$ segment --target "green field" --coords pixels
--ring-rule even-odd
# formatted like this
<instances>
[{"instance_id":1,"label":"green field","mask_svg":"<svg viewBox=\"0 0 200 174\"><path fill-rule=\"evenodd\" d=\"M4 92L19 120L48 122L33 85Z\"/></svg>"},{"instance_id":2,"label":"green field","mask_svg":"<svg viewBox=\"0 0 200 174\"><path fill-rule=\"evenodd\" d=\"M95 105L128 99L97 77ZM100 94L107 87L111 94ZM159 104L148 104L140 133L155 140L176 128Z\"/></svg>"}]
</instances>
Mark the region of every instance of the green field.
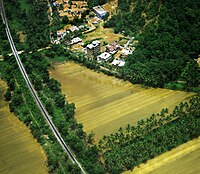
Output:
<instances>
[{"instance_id":1,"label":"green field","mask_svg":"<svg viewBox=\"0 0 200 174\"><path fill-rule=\"evenodd\" d=\"M176 91L164 89L156 88L143 88L139 85L134 85L128 82L112 77L107 76L102 73L98 73L88 69L84 67L74 63L66 63L64 64L56 65L55 68L51 72L51 76L58 80L62 85L62 89L66 96L70 102L74 102L76 106L76 117L79 123L83 123L84 127L84 130L88 133L92 131L95 133L95 140L99 140L103 135L113 133L117 131L120 126L124 127L128 124L136 124L138 120L142 118L146 118L150 116L154 113L160 112L164 108L168 108L170 112L179 102L186 100L195 93L188 93L180 91Z\"/></svg>"},{"instance_id":2,"label":"green field","mask_svg":"<svg viewBox=\"0 0 200 174\"><path fill-rule=\"evenodd\" d=\"M21 122L17 118L17 117L10 113L8 103L4 102L3 95L6 89L6 83L0 80L0 174L47 174L48 170L45 163L46 157L41 147L32 136L28 128Z\"/></svg>"}]
</instances>

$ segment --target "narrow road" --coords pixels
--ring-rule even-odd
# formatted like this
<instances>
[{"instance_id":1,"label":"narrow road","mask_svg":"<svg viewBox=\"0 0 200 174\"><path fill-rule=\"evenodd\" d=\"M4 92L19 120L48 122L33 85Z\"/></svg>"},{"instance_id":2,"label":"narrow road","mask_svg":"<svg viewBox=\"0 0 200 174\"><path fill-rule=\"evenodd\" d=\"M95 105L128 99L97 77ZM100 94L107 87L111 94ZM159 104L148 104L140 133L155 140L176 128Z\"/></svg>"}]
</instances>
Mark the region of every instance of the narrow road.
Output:
<instances>
[{"instance_id":1,"label":"narrow road","mask_svg":"<svg viewBox=\"0 0 200 174\"><path fill-rule=\"evenodd\" d=\"M60 134L55 126L52 121L46 110L38 97L36 92L31 83L27 74L19 57L18 53L16 49L10 32L7 21L3 3L3 0L0 0L0 10L2 19L5 26L5 29L13 54L14 55L19 67L22 74L30 91L43 115L53 132L58 141L63 148L66 153L67 153L69 158L73 163L78 165L81 170L83 174L87 174L86 173L71 151L62 138Z\"/></svg>"},{"instance_id":2,"label":"narrow road","mask_svg":"<svg viewBox=\"0 0 200 174\"><path fill-rule=\"evenodd\" d=\"M127 48L129 44L133 41L134 37L131 37L129 41L124 45L124 48Z\"/></svg>"}]
</instances>

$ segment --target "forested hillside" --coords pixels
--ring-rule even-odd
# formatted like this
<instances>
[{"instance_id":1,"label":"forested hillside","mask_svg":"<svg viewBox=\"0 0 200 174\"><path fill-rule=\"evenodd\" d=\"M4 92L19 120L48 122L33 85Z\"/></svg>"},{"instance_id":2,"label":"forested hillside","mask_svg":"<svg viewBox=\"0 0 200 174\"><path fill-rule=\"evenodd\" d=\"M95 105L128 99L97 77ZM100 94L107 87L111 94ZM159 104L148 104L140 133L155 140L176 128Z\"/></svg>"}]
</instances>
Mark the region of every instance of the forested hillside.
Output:
<instances>
[{"instance_id":1,"label":"forested hillside","mask_svg":"<svg viewBox=\"0 0 200 174\"><path fill-rule=\"evenodd\" d=\"M33 51L47 46L50 42L50 34L48 14L47 12L48 8L47 1L27 0L23 0L18 1L14 0L4 0L4 4L7 18L8 19L10 28L13 38L18 50L20 50L24 49L27 51ZM0 41L1 39L0 46L0 51L7 51L11 52L10 47L5 34L3 23L0 20ZM21 32L24 38L23 41L20 41L20 37L19 33Z\"/></svg>"},{"instance_id":2,"label":"forested hillside","mask_svg":"<svg viewBox=\"0 0 200 174\"><path fill-rule=\"evenodd\" d=\"M127 63L123 70L123 74L128 76L128 79L134 83L141 83L146 85L163 87L167 83L172 81L181 80L186 81L187 86L197 86L199 83L199 73L197 64L193 61L198 57L199 51L200 39L200 7L200 1L191 0L176 0L172 1L158 0L148 1L150 0L141 1L143 0L119 0L117 12L109 21L105 23L105 27L113 27L116 32L123 32L127 35L136 36L136 38L139 42L134 53L126 59ZM188 66L190 66L190 73L184 74L184 72L188 71Z\"/></svg>"}]
</instances>

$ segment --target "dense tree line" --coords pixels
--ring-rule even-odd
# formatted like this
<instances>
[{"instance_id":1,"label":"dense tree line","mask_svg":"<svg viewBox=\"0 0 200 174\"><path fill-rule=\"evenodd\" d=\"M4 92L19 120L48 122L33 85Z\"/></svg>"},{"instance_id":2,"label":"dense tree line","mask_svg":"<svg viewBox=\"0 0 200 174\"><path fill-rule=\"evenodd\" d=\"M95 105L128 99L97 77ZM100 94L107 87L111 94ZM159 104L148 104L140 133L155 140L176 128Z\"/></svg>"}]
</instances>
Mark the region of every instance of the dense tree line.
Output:
<instances>
[{"instance_id":1,"label":"dense tree line","mask_svg":"<svg viewBox=\"0 0 200 174\"><path fill-rule=\"evenodd\" d=\"M108 172L111 173L119 173L125 170L131 169L135 166L179 145L195 137L199 136L200 129L199 124L200 119L199 97L191 99L190 103L181 103L179 107L176 107L172 114L168 114L168 109L163 109L160 114L154 115L145 120L140 120L136 126L128 125L124 131L121 127L117 133L103 138L99 143L99 149L92 142L92 134L87 136L83 130L83 126L75 121L74 115L75 105L68 103L60 88L60 83L50 77L48 70L50 66L49 61L56 61L57 57L65 55L70 60L74 60L84 64L91 68L95 68L97 64L87 60L84 56L74 54L70 51L66 51L58 45L54 45L51 50L46 50L26 56L21 54L21 59L32 82L47 110L51 116L53 121L62 135L64 139L70 146L87 172L97 174ZM7 82L8 88L5 94L5 99L10 102L10 110L16 114L20 120L21 120L31 129L34 136L42 145L45 150L48 157L48 162L49 171L53 173L80 173L78 167L72 164L54 137L36 105L33 101L15 62L15 58L6 56L4 61L0 65L2 76ZM104 161L105 169L99 160L101 154ZM48 135L47 139L44 135Z\"/></svg>"},{"instance_id":2,"label":"dense tree line","mask_svg":"<svg viewBox=\"0 0 200 174\"><path fill-rule=\"evenodd\" d=\"M9 25L14 41L16 44L18 50L24 49L27 51L34 51L40 48L47 47L50 42L50 35L48 13L47 11L48 9L47 1L28 0L28 1L4 0L4 4L6 12L6 15L9 22ZM24 43L20 43L18 32L20 31L24 33L23 34L27 37L26 38ZM9 47L7 43L7 38L3 38L3 42L7 45L1 44L4 51L8 51ZM0 32L4 32L4 27L2 27L3 31Z\"/></svg>"},{"instance_id":3,"label":"dense tree line","mask_svg":"<svg viewBox=\"0 0 200 174\"><path fill-rule=\"evenodd\" d=\"M50 58L44 53L37 52L26 56L24 54L20 56L27 72L39 96L59 131L65 141L75 153L79 161L88 173L96 174L105 173L104 168L100 161L97 147L93 143L93 139L91 135L87 136L83 129L82 124L78 124L74 118L75 106L73 103L68 103L64 95L62 94L59 82L49 76L48 68L50 67L49 60ZM41 114L29 91L26 86L25 82L16 64L14 57L5 56L4 61L1 65L1 71L3 78L7 81L8 87L7 91L5 95L5 99L10 102L10 111L15 113L21 121L22 120L31 130L33 135L42 145L48 157L48 161L47 161L50 173L72 173L76 174L80 172L79 168L71 163L67 156L58 143L45 120ZM44 138L46 134L49 138Z\"/></svg>"},{"instance_id":4,"label":"dense tree line","mask_svg":"<svg viewBox=\"0 0 200 174\"><path fill-rule=\"evenodd\" d=\"M126 65L123 70L123 74L129 76L129 80L134 83L141 83L150 86L157 86L162 87L167 83L171 81L182 80L182 76L181 75L188 66L188 61L190 65L189 67L194 66L192 61L198 57L200 41L199 42L200 34L200 26L199 22L200 18L200 2L193 0L180 1L176 0L172 2L168 1L152 0L154 1L128 0L120 0L117 14L112 17L109 21L105 23L105 27L113 27L116 32L123 32L127 35L131 35L136 36L136 38L139 42L134 53L126 58ZM194 83L187 83L188 85L197 86L199 85L199 79L197 79L199 75L199 71L195 70L190 78L193 78ZM196 80L195 76L196 73Z\"/></svg>"},{"instance_id":5,"label":"dense tree line","mask_svg":"<svg viewBox=\"0 0 200 174\"><path fill-rule=\"evenodd\" d=\"M90 8L91 8L98 5L102 5L106 3L107 3L108 0L87 0L88 6Z\"/></svg>"},{"instance_id":6,"label":"dense tree line","mask_svg":"<svg viewBox=\"0 0 200 174\"><path fill-rule=\"evenodd\" d=\"M120 128L118 132L109 136L105 136L99 143L99 148L101 149L106 169L110 173L117 174L123 171L132 169L136 166L149 160L164 152L168 151L175 147L188 141L199 136L200 134L200 97L194 97L188 102L182 103L174 109L173 114L168 114L168 109L163 109L161 113L156 115L153 114L151 117L145 120L143 119L139 121L136 126L127 125L126 129Z\"/></svg>"},{"instance_id":7,"label":"dense tree line","mask_svg":"<svg viewBox=\"0 0 200 174\"><path fill-rule=\"evenodd\" d=\"M54 61L61 57L67 57L63 59L72 60L83 64L89 68L122 78L127 79L134 83L140 83L151 86L164 86L165 83L179 79L185 80L187 87L199 85L199 72L197 64L192 60L197 57L199 51L197 47L199 44L199 28L198 1L183 1L180 5L177 0L172 2L160 1L120 0L118 12L105 26L111 26L115 28L115 32L125 32L125 34L130 35L142 32L137 38L139 42L133 55L128 56L126 66L122 69L112 68L106 64L99 65L95 60L88 60L82 53L75 53L66 50L61 46L53 45L51 49L33 53L29 55L28 50L35 50L48 44L49 40L49 22L47 19L47 5L46 1L38 1L32 0L26 1L31 5L26 8L22 8L21 1L13 1L5 1L7 14L9 20L22 19L23 27L16 25L27 34L27 41L24 47L27 53L20 56L28 74L33 84L52 119L58 129L61 133L65 141L73 150L86 171L93 174L114 173L118 173L131 168L181 144L195 137L199 136L200 129L199 125L200 101L199 97L193 99L188 103L182 103L178 108L177 106L172 114L167 115L168 110L164 109L159 115L152 115L149 119L139 121L137 126L127 126L126 131L120 128L117 133L102 139L99 143L98 149L92 142L92 135L87 136L83 130L83 126L77 123L74 117L75 105L68 102L62 92L60 87L60 83L50 77L48 70L50 66L49 60ZM18 68L14 58L5 56L4 61L0 63L1 76L7 81L8 89L5 95L5 99L10 102L10 110L31 129L34 136L40 142L48 157L48 165L50 173L80 173L79 168L72 164L54 137L36 105L33 101ZM0 31L0 39L4 40L0 44L1 51L9 51L9 44L4 32ZM11 25L11 31L14 36L15 42L19 42L14 26ZM91 7L100 3L99 1L89 1L92 3ZM100 151L104 161L104 166L100 161ZM101 65L111 70L101 69ZM130 7L131 2L134 7L132 11ZM0 23L1 29L4 29L1 21ZM19 14L16 9L22 9ZM13 4L16 6L13 10Z\"/></svg>"},{"instance_id":8,"label":"dense tree line","mask_svg":"<svg viewBox=\"0 0 200 174\"><path fill-rule=\"evenodd\" d=\"M154 87L158 86L158 81L160 83L159 84L164 83L164 78L166 78L165 74L162 75L162 79L152 74L153 71L155 71L156 67L158 61L155 61L149 62L149 67L142 64L138 62L137 64L133 65L135 67L134 72L133 71L131 76L130 74L130 70L124 69L123 68L110 65L106 62L102 62L100 65L96 60L90 60L86 57L84 53L78 52L74 52L69 50L65 50L62 46L57 45L53 45L51 51L47 51L47 53L45 54L51 55L51 59L53 62L71 60L81 64L85 66L90 69L100 72L100 71L110 76L114 76L121 79L128 80L133 83L140 83L149 86L154 86ZM185 83L170 83L165 86L166 88L184 90L189 91L193 91L199 93L199 90L200 91L198 87L194 88L192 88L196 86L199 84L200 76L200 71L198 65L195 61L191 60L192 61L187 62L186 67L182 70L181 71L180 77L183 82ZM175 76L180 69L181 68L179 64L179 62L177 62L177 69L172 69L171 67L169 70L170 64L169 66L170 62L163 62L162 64L164 72L168 72L173 76ZM149 73L142 71L141 73L145 73L141 76L140 76L140 72L142 67L147 69L145 70L150 72ZM157 74L161 73L161 69L156 71ZM148 80L149 76L155 81L152 81ZM147 83L144 83L141 79L141 78L145 79ZM176 85L181 85L180 87ZM125 72L128 71L129 73ZM174 80L176 80L175 77Z\"/></svg>"},{"instance_id":9,"label":"dense tree line","mask_svg":"<svg viewBox=\"0 0 200 174\"><path fill-rule=\"evenodd\" d=\"M136 126L127 125L126 129L124 131L121 127L118 132L109 136L104 136L102 140L99 141L99 148L101 152L106 169L107 173L121 173L122 171L131 169L141 163L145 162L150 159L162 153L170 150L175 147L188 141L200 135L200 129L199 125L200 121L200 97L190 99L189 103L185 102L181 102L179 106L176 106L173 112L170 115L167 108L162 110L160 114L153 114L150 118L139 120ZM65 58L64 60L72 60L82 64L86 66L91 69L94 69L98 71L103 71L98 64L94 61L89 61L85 58L83 54L77 53L76 54L70 51L67 51L67 59ZM57 55L62 56L63 55L61 47L57 45L55 50L60 50L55 57L55 62ZM104 73L111 75L115 74L111 71L106 71L106 69ZM110 69L106 63L105 65L100 65ZM192 64L188 64L188 68L191 65ZM187 74L189 73L186 67ZM196 66L194 62L191 63Z\"/></svg>"}]
</instances>

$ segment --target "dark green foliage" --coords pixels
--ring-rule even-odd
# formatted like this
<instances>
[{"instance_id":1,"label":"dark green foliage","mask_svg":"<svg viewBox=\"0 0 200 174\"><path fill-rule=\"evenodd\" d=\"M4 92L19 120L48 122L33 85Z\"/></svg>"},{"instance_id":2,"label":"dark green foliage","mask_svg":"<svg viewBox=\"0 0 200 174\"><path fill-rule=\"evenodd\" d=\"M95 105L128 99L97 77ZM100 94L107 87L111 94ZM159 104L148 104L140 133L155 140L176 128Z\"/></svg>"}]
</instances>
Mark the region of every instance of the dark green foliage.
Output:
<instances>
[{"instance_id":1,"label":"dark green foliage","mask_svg":"<svg viewBox=\"0 0 200 174\"><path fill-rule=\"evenodd\" d=\"M105 4L108 0L87 0L88 6L90 8L95 7L93 6L101 5Z\"/></svg>"},{"instance_id":2,"label":"dark green foliage","mask_svg":"<svg viewBox=\"0 0 200 174\"><path fill-rule=\"evenodd\" d=\"M151 1L131 0L124 1L119 1L119 6L116 14L109 21L105 23L104 27L113 27L115 32L123 32L130 35L137 36L136 38L139 42L133 54L126 59L126 65L122 71L123 77L134 83L141 83L150 86L162 87L167 83L171 81L175 81L181 78L182 69L186 67L187 62L190 62L197 58L199 53L200 37L200 23L199 25L200 16L199 1L190 0L182 1L163 1L155 0ZM196 83L187 82L188 78L184 78L188 85L189 86L195 86L199 84L198 79L193 76L193 80ZM130 6L130 2L134 8L132 12ZM196 71L198 71L198 67L196 66Z\"/></svg>"},{"instance_id":3,"label":"dark green foliage","mask_svg":"<svg viewBox=\"0 0 200 174\"><path fill-rule=\"evenodd\" d=\"M84 10L81 14L81 18L85 19L88 14L89 16L89 12L91 11L87 10L85 12Z\"/></svg>"},{"instance_id":4,"label":"dark green foliage","mask_svg":"<svg viewBox=\"0 0 200 174\"><path fill-rule=\"evenodd\" d=\"M49 59L45 53L46 51L38 52L27 55L29 56L21 55L23 63L27 70L30 79L34 84L34 86L40 91L37 91L40 98L45 107L52 118L52 120L66 142L74 152L84 168L89 173L95 173L91 170L95 167L96 173L105 173L104 168L100 161L98 152L91 143L87 144L87 138L82 125L77 123L74 118L75 107L74 103L70 104L66 101L65 96L61 92L61 84L51 77L50 79L48 70L50 57ZM42 115L39 109L31 96L31 95L19 70L16 66L16 63L14 57L6 57L5 62L2 62L1 71L3 78L12 85L9 85L9 91L6 92L5 96L7 100L10 100L10 111L15 113L32 131L33 136L39 141L45 150L48 157L48 165L50 173L71 173L76 174L80 173L80 169L76 166L71 164L71 162L55 138L53 134ZM57 50L56 54L60 54L63 48ZM44 139L44 135L48 135L48 139ZM56 50L51 49L47 52L52 52ZM12 69L11 73L6 73ZM90 155L94 152L93 156Z\"/></svg>"},{"instance_id":5,"label":"dark green foliage","mask_svg":"<svg viewBox=\"0 0 200 174\"><path fill-rule=\"evenodd\" d=\"M186 84L188 87L192 87L192 86L194 87L199 85L200 83L200 70L197 63L195 61L191 61L189 62L188 62L185 68L184 68L182 73L181 76L186 83Z\"/></svg>"},{"instance_id":6,"label":"dark green foliage","mask_svg":"<svg viewBox=\"0 0 200 174\"><path fill-rule=\"evenodd\" d=\"M58 107L63 108L65 105L65 96L61 94L59 94L55 96L55 102ZM74 108L73 107L73 109L74 109Z\"/></svg>"},{"instance_id":7,"label":"dark green foliage","mask_svg":"<svg viewBox=\"0 0 200 174\"><path fill-rule=\"evenodd\" d=\"M67 16L64 16L62 19L62 23L64 24L68 24L69 22L69 20Z\"/></svg>"},{"instance_id":8,"label":"dark green foliage","mask_svg":"<svg viewBox=\"0 0 200 174\"><path fill-rule=\"evenodd\" d=\"M36 50L40 48L44 48L44 47L48 46L49 42L50 42L49 33L49 22L47 14L47 8L48 10L47 2L43 1L38 2L38 1L33 3L33 6L31 10L31 14L29 11L28 19L24 25L25 27L26 25L27 40L30 50Z\"/></svg>"},{"instance_id":9,"label":"dark green foliage","mask_svg":"<svg viewBox=\"0 0 200 174\"><path fill-rule=\"evenodd\" d=\"M7 18L9 22L9 25L13 39L16 45L18 50L25 49L25 51L35 51L40 48L47 47L50 42L50 38L49 21L47 11L48 10L47 1L38 1L34 0L28 1L29 0L23 1L16 1L4 0L4 4ZM9 44L7 40L6 35L4 31L4 27L1 21L0 22L0 37L3 41L0 42L0 47L2 51L11 51ZM19 36L17 33L22 30L25 35L26 33L26 42L24 43L20 43L19 40Z\"/></svg>"},{"instance_id":10,"label":"dark green foliage","mask_svg":"<svg viewBox=\"0 0 200 174\"><path fill-rule=\"evenodd\" d=\"M10 101L11 99L11 93L9 89L7 89L6 93L4 95L6 101Z\"/></svg>"},{"instance_id":11,"label":"dark green foliage","mask_svg":"<svg viewBox=\"0 0 200 174\"><path fill-rule=\"evenodd\" d=\"M110 173L120 173L125 170L129 170L140 164L145 162L150 159L162 153L170 150L175 147L188 141L199 136L200 134L200 97L195 97L190 100L189 104L187 103L180 103L180 105L174 109L173 113L168 115L168 109L163 109L160 114L153 115L149 118L145 120L140 120L136 126L127 125L126 129L124 131L121 127L118 132L109 136L103 138L99 143L99 148L101 149L103 157L105 162L106 168Z\"/></svg>"},{"instance_id":12,"label":"dark green foliage","mask_svg":"<svg viewBox=\"0 0 200 174\"><path fill-rule=\"evenodd\" d=\"M108 19L109 15L109 13L107 13L107 14L102 17L102 18L104 21Z\"/></svg>"},{"instance_id":13,"label":"dark green foliage","mask_svg":"<svg viewBox=\"0 0 200 174\"><path fill-rule=\"evenodd\" d=\"M28 54L29 49L35 51L39 48L47 46L49 42L49 21L47 17L47 1L28 0L29 6L22 8L21 1L11 1L5 1L6 7L6 11L9 21L16 21L17 26L11 25L11 30L18 47L22 48L17 37L16 32L22 29L27 35L27 41L24 46L26 54L20 55L30 79L38 93L40 98L51 115L53 121L67 144L69 144L86 171L91 174L120 173L125 170L131 169L135 166L179 145L195 137L199 136L200 128L200 107L199 98L191 99L190 104L184 103L174 109L173 114L167 115L168 110L164 109L158 116L153 115L149 119L139 121L136 127L128 125L125 132L122 128L115 134L101 140L98 148L92 144L92 135L86 136L82 124L78 124L74 118L75 105L68 103L61 91L60 87L60 83L50 77L48 70L49 66L49 61L66 60L72 60L82 64L91 69L100 70L109 75L114 75L121 78L127 79L134 83L141 83L150 86L164 86L167 82L176 81L180 76L186 83L187 87L199 85L199 71L193 59L196 58L199 52L199 2L194 0L190 1L165 1L119 0L119 8L117 13L104 25L110 27L114 27L115 32L120 32L124 31L125 35L131 35L142 32L137 38L140 42L136 47L136 51L126 59L126 66L122 69L118 68L114 68L106 64L99 65L96 61L87 59L83 54L67 51L61 46L57 45L53 45L51 49L38 53ZM5 62L1 62L1 76L7 81L8 89L5 95L6 100L10 101L10 111L15 113L32 131L33 136L41 143L48 157L48 161L49 173L71 173L76 174L80 173L80 169L75 165L73 165L56 140L49 127L42 116L27 87L13 57L4 56ZM2 22L0 20L0 53L11 51L5 34ZM56 10L54 8L52 33L61 27L61 21ZM102 4L106 2L105 0L93 0L88 2L90 8L96 5ZM105 162L106 170L100 160L100 156L99 149L100 149ZM128 10L131 2L135 6L133 11ZM82 23L83 19L76 19L74 22ZM45 134L49 138L44 138ZM172 83L168 86L176 84Z\"/></svg>"}]
</instances>

